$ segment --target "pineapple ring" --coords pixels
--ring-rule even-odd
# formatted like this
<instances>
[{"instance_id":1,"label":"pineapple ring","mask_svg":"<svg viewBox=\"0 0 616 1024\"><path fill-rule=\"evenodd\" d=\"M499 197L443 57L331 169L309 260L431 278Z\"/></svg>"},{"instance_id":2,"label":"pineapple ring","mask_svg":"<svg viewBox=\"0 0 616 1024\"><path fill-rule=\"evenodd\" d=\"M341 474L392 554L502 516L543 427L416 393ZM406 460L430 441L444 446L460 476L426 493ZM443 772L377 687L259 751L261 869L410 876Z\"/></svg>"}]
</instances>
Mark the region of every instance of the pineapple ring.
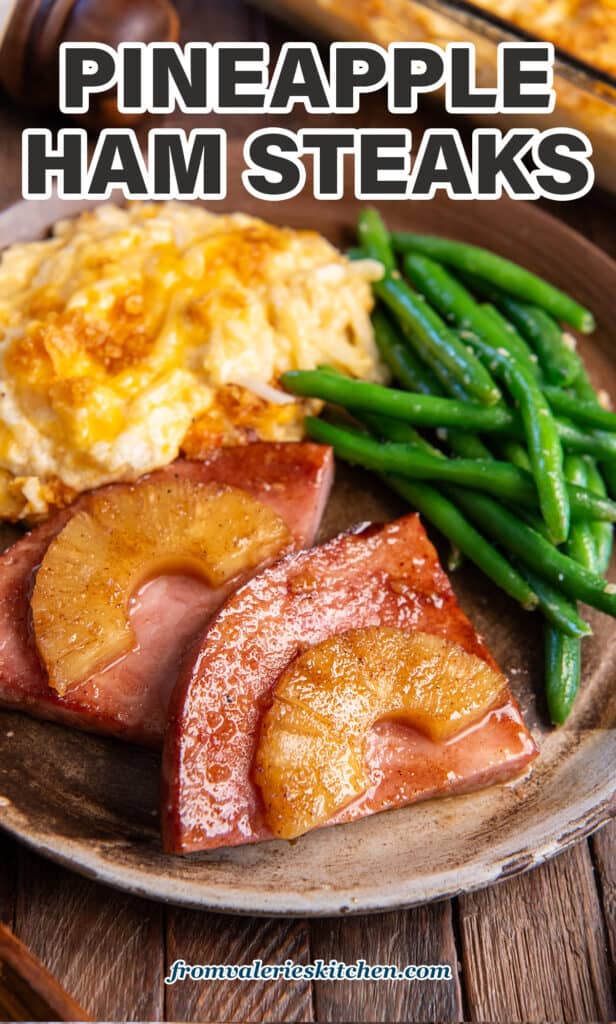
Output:
<instances>
[{"instance_id":1,"label":"pineapple ring","mask_svg":"<svg viewBox=\"0 0 616 1024\"><path fill-rule=\"evenodd\" d=\"M274 691L273 703L263 718L255 763L255 777L263 796L267 823L276 837L291 839L325 822L372 784L364 763L364 742L368 731L379 719L398 720L411 725L434 741L444 741L479 719L502 696L506 680L486 662L443 637L394 628L372 627L340 633L299 655L282 674Z\"/></svg>"},{"instance_id":2,"label":"pineapple ring","mask_svg":"<svg viewBox=\"0 0 616 1024\"><path fill-rule=\"evenodd\" d=\"M172 573L199 575L213 588L287 549L291 538L284 520L270 508L240 489L177 477L162 483L146 479L132 486L120 487L93 494L86 508L77 512L49 545L37 574L31 602L36 643L48 673L50 685L61 695L131 649L136 641L128 616L128 600L139 587L155 577Z\"/></svg>"}]
</instances>

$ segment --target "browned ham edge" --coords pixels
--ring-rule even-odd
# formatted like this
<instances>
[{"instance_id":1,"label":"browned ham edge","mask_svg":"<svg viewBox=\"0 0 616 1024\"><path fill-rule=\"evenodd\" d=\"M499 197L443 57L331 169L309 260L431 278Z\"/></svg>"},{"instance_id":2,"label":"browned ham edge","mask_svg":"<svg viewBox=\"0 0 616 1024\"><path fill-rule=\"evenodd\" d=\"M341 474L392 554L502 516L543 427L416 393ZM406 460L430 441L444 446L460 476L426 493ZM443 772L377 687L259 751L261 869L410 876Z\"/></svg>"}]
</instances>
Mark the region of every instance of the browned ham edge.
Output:
<instances>
[{"instance_id":1,"label":"browned ham edge","mask_svg":"<svg viewBox=\"0 0 616 1024\"><path fill-rule=\"evenodd\" d=\"M62 697L48 686L47 677L38 656L32 630L29 601L35 574L49 544L77 509L87 508L87 493L66 510L59 511L0 555L0 705L85 730L111 735L157 747L162 741L170 692L175 682L180 661L226 597L247 577L237 578L215 590L198 580L180 576L162 577L145 586L131 603L131 620L137 639L137 648ZM180 460L149 475L150 479L166 480L176 475L240 487L274 509L287 522L295 549L312 545L333 480L332 449L312 443L256 443L244 447L219 449L200 462ZM132 485L115 483L110 488Z\"/></svg>"},{"instance_id":2,"label":"browned ham edge","mask_svg":"<svg viewBox=\"0 0 616 1024\"><path fill-rule=\"evenodd\" d=\"M261 720L281 672L299 652L348 629L370 626L392 626L442 635L494 665L489 652L458 605L454 593L417 516L410 515L383 527L371 527L341 536L320 547L282 560L236 591L211 622L198 657L179 680L172 699L163 755L163 794L162 813L164 848L169 852L183 853L270 839L260 792L251 776ZM519 776L537 753L514 699L505 687L503 703L471 729L446 743L434 743L410 728L381 721L367 736L366 757L372 779L371 788L326 824L352 819L437 795L448 795Z\"/></svg>"}]
</instances>

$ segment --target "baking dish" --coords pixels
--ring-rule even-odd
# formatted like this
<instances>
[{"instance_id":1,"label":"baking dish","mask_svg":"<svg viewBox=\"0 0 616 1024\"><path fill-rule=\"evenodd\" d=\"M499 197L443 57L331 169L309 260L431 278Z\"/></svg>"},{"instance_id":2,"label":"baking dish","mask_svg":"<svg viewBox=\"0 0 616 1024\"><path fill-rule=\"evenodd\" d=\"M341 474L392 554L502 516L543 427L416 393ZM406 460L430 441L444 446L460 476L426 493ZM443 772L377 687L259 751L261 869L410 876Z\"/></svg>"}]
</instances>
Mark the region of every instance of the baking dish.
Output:
<instances>
[{"instance_id":1,"label":"baking dish","mask_svg":"<svg viewBox=\"0 0 616 1024\"><path fill-rule=\"evenodd\" d=\"M543 36L536 35L478 6L456 0L254 0L270 13L289 21L306 33L331 39L366 40L385 46L394 41L426 41L442 46L450 42L469 41L476 45L479 86L492 86L496 79L496 46L502 41L536 41L548 38L557 44L566 36L570 46L574 31L563 32L568 12L576 6L573 0L535 0L535 4L548 13L553 25L548 33L545 19ZM597 183L616 194L616 77L612 72L616 63L606 42L614 12L609 10L609 0L594 0L599 13L605 15L604 27L591 25L586 42L582 30L576 36L576 56L556 45L554 83L557 96L555 110L550 115L532 115L532 126L539 128L562 126L578 129L588 135L593 145L593 160ZM499 114L480 118L481 123L505 128L520 125L528 126L528 116ZM506 1L497 5L502 14L517 4ZM601 66L593 66L593 54L601 54ZM495 0L484 0L492 6L497 6ZM521 6L528 13L530 3Z\"/></svg>"}]
</instances>

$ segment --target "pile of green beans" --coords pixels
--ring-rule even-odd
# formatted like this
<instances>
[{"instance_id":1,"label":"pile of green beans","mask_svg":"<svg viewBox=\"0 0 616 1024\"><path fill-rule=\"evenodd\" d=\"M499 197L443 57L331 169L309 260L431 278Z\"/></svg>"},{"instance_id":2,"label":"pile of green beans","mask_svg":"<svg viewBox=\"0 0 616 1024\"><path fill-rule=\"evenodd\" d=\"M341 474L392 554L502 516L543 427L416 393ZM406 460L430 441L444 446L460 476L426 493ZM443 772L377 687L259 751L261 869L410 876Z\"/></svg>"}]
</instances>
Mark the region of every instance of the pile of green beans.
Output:
<instances>
[{"instance_id":1,"label":"pile of green beans","mask_svg":"<svg viewBox=\"0 0 616 1024\"><path fill-rule=\"evenodd\" d=\"M562 724L570 713L581 680L581 639L592 631L577 607L580 601L616 618L616 590L604 578L612 552L616 499L616 414L606 408L593 386L571 335L563 333L559 320L586 334L595 328L591 312L552 285L514 263L482 248L434 236L389 232L377 211L368 208L359 215L357 258L371 258L383 264L383 277L373 285L376 305L372 318L377 349L396 386L388 387L350 378L330 367L284 374L281 382L292 394L317 398L345 411L344 419L307 418L309 436L332 447L340 458L374 471L436 527L460 553L525 609L537 609L545 619L545 684L548 709L553 723Z\"/></svg>"}]
</instances>

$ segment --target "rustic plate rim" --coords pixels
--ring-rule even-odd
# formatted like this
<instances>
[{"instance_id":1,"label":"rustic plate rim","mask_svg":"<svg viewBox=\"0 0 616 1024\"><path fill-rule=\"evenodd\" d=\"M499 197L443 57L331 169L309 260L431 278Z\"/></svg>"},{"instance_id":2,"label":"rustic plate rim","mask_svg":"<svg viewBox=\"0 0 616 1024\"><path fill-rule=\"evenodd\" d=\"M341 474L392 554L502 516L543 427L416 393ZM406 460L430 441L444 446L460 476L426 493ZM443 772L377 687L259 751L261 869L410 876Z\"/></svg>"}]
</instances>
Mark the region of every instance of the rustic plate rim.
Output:
<instances>
[{"instance_id":1,"label":"rustic plate rim","mask_svg":"<svg viewBox=\"0 0 616 1024\"><path fill-rule=\"evenodd\" d=\"M565 831L562 815L554 811L530 850L522 851L518 832L511 835L503 846L501 855L487 863L489 851L468 861L463 867L457 866L422 877L420 893L413 877L354 890L337 888L336 892L318 892L314 898L299 891L269 892L241 889L235 902L230 887L205 881L168 877L113 862L91 844L21 826L1 804L0 828L43 855L85 876L143 897L177 905L243 915L318 917L375 913L411 907L473 891L523 872L547 860L588 836L616 815L615 786L607 780L599 792L591 793L577 816L568 818ZM524 216L540 230L542 225L552 224L563 239L572 242L581 258L587 252L595 264L602 264L604 273L613 278L616 291L616 263L601 249L569 226L535 205L523 203ZM0 230L13 223L32 220L32 202L20 201L0 213ZM61 208L66 217L97 204L85 201L63 201ZM513 201L505 199L496 202L511 206ZM43 202L46 209L53 205L54 199ZM391 813L399 814L410 808L403 809ZM27 230L20 238L30 237ZM352 824L338 828L354 828Z\"/></svg>"},{"instance_id":2,"label":"rustic plate rim","mask_svg":"<svg viewBox=\"0 0 616 1024\"><path fill-rule=\"evenodd\" d=\"M475 860L468 861L463 868L454 868L460 883L451 887L452 868L435 874L423 881L421 894L410 890L416 881L412 879L398 887L393 883L383 887L364 891L337 889L335 897L311 899L300 893L285 895L259 892L257 902L249 902L243 889L241 906L228 900L228 895L220 895L218 886L203 897L202 892L207 885L199 881L164 879L157 875L151 883L151 874L122 866L113 866L100 854L87 851L84 857L80 843L65 839L57 843L23 830L15 823L0 822L0 827L38 853L82 876L139 897L170 905L242 916L318 918L328 916L354 916L408 909L473 892L523 874L558 855L585 839L616 817L616 793L607 785L605 796L587 808L578 821L564 833L557 814L551 815L552 827L530 851L522 849L513 835L492 868L484 864L483 873L476 874L479 866ZM352 830L355 822L337 827ZM71 857L72 846L79 852ZM456 800L455 796L444 799Z\"/></svg>"}]
</instances>

